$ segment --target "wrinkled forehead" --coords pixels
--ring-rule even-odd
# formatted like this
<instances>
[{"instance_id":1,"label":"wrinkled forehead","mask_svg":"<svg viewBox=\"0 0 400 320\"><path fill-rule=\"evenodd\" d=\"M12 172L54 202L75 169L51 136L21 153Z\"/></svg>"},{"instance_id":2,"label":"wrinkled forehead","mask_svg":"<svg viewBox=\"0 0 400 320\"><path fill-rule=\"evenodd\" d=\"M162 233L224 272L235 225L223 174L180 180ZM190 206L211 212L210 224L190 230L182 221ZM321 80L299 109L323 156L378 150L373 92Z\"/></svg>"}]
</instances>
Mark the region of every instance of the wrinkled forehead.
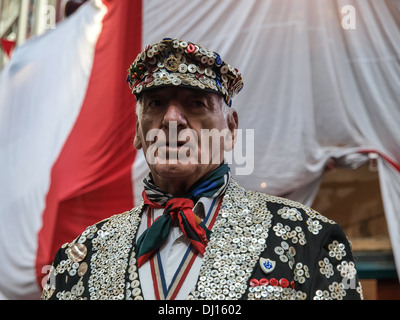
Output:
<instances>
[{"instance_id":1,"label":"wrinkled forehead","mask_svg":"<svg viewBox=\"0 0 400 320\"><path fill-rule=\"evenodd\" d=\"M174 87L160 87L158 88L154 88L150 90L146 90L146 91L142 93L139 99L144 102L150 99L155 98L162 98L167 100L178 99L176 100L185 99L199 99L201 98L213 103L223 103L223 96L217 93L213 92L209 92L205 90L201 90L192 88Z\"/></svg>"}]
</instances>

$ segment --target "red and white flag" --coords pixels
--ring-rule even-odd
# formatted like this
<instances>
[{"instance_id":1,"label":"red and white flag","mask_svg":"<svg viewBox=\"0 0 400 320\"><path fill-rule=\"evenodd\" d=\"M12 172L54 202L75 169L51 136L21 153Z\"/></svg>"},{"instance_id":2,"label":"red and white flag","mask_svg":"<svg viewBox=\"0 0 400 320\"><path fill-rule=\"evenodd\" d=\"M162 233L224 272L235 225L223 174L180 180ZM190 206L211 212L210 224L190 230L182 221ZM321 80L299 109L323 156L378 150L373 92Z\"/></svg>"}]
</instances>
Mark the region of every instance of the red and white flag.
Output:
<instances>
[{"instance_id":1,"label":"red and white flag","mask_svg":"<svg viewBox=\"0 0 400 320\"><path fill-rule=\"evenodd\" d=\"M35 298L40 297L42 278L47 274L55 253L62 244L73 239L89 225L116 213L131 209L133 205L132 166L136 153L133 142L135 123L134 100L125 81L128 67L141 49L141 1L124 0L112 1L95 0L83 5L77 12L58 25L56 29L26 43L15 51L12 59L2 72L0 78L0 168L0 213L1 217L0 230L0 295L8 299Z\"/></svg>"}]
</instances>

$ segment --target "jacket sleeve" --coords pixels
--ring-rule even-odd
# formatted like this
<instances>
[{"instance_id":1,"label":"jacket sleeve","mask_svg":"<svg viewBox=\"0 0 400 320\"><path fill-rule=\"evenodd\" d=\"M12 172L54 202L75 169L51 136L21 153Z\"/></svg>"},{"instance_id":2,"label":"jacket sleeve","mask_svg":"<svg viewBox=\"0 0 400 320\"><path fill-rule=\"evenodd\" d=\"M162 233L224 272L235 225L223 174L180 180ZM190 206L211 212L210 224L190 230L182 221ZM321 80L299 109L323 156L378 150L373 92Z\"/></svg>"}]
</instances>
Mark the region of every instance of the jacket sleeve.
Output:
<instances>
[{"instance_id":1,"label":"jacket sleeve","mask_svg":"<svg viewBox=\"0 0 400 320\"><path fill-rule=\"evenodd\" d=\"M60 264L66 257L65 253L63 248L60 248L56 254L51 268L48 275L47 281L43 289L41 300L54 300L56 297L56 293L64 290L65 284L66 283L65 278L63 274L57 274L56 269Z\"/></svg>"},{"instance_id":2,"label":"jacket sleeve","mask_svg":"<svg viewBox=\"0 0 400 320\"><path fill-rule=\"evenodd\" d=\"M350 244L342 229L339 225L335 224L326 229L326 233L322 239L319 246L319 251L309 254L315 254L314 267L312 268L310 292L308 293L309 299L322 300L332 299L335 300L358 300L363 299L361 285L359 281L352 253Z\"/></svg>"}]
</instances>

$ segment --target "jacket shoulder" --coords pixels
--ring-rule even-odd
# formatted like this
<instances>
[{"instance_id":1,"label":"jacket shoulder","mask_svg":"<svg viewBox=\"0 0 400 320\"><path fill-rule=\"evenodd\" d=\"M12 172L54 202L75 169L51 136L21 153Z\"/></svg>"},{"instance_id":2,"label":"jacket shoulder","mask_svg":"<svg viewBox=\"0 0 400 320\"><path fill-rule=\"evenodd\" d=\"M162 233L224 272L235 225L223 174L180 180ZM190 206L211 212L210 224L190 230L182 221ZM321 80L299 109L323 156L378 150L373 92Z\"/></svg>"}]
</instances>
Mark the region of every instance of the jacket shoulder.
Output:
<instances>
[{"instance_id":1,"label":"jacket shoulder","mask_svg":"<svg viewBox=\"0 0 400 320\"><path fill-rule=\"evenodd\" d=\"M281 197L267 194L264 194L266 201L272 206L279 207L277 214L281 216L284 219L288 219L294 221L300 217L300 215L305 219L311 218L312 219L317 219L330 224L336 224L336 222L328 218L314 209L308 206L296 201Z\"/></svg>"},{"instance_id":2,"label":"jacket shoulder","mask_svg":"<svg viewBox=\"0 0 400 320\"><path fill-rule=\"evenodd\" d=\"M133 232L140 220L140 214L143 206L142 204L128 211L114 215L89 226L77 237L73 241L65 243L57 252L46 284L43 291L42 296L42 300L53 299L80 299L83 297L88 298L87 292L84 293L84 285L88 282L88 277L94 266L93 261L93 257L98 254L103 256L108 254L107 245L119 245L135 233Z\"/></svg>"},{"instance_id":3,"label":"jacket shoulder","mask_svg":"<svg viewBox=\"0 0 400 320\"><path fill-rule=\"evenodd\" d=\"M257 202L262 202L266 203L271 212L274 216L277 215L286 220L287 219L293 221L301 221L311 219L317 219L323 222L331 224L336 224L336 222L328 218L320 213L314 209L299 202L285 198L257 191L248 190L240 186L239 186L237 182L233 180L231 183L231 193L236 194L241 194L247 198L254 202L253 206L257 206Z\"/></svg>"}]
</instances>

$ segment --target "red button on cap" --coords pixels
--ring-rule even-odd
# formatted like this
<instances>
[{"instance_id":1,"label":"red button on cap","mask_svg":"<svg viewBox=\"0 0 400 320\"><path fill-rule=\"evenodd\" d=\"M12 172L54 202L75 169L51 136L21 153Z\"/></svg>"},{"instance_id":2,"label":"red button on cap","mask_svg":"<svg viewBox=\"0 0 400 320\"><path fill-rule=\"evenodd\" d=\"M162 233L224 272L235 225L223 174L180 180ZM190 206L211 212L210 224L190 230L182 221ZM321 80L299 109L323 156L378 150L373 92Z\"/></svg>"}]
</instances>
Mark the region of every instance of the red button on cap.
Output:
<instances>
[{"instance_id":1,"label":"red button on cap","mask_svg":"<svg viewBox=\"0 0 400 320\"><path fill-rule=\"evenodd\" d=\"M196 48L195 45L191 44L188 44L187 48L186 48L188 53L192 53L195 52Z\"/></svg>"}]
</instances>

